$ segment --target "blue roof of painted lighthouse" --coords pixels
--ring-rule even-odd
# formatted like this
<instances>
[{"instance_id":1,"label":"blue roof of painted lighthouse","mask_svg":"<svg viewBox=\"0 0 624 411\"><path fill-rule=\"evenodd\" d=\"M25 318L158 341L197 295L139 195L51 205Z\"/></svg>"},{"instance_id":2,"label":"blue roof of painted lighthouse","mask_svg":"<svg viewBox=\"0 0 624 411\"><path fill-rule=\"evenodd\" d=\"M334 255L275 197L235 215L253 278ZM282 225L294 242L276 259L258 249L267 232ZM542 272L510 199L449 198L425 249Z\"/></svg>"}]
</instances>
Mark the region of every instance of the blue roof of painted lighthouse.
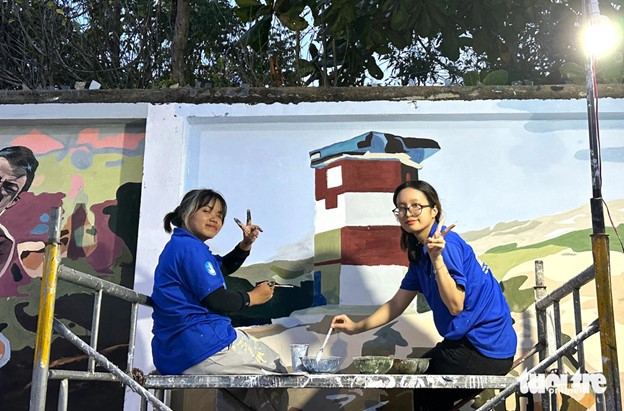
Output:
<instances>
[{"instance_id":1,"label":"blue roof of painted lighthouse","mask_svg":"<svg viewBox=\"0 0 624 411\"><path fill-rule=\"evenodd\" d=\"M421 162L438 151L440 147L436 141L423 138L403 137L387 133L372 131L347 140L333 144L309 152L312 168L321 168L336 160L347 157L352 159L371 160L399 160L406 164L421 169Z\"/></svg>"}]
</instances>

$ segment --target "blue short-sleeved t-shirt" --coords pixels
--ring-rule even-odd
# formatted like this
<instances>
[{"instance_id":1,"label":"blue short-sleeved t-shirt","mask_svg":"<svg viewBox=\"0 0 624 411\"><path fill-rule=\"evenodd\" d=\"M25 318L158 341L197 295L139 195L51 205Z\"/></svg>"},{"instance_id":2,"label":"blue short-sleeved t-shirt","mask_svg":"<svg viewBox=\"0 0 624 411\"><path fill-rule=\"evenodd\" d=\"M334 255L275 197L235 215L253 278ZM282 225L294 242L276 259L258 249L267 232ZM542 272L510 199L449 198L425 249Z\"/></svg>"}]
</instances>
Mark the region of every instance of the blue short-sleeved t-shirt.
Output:
<instances>
[{"instance_id":1,"label":"blue short-sleeved t-shirt","mask_svg":"<svg viewBox=\"0 0 624 411\"><path fill-rule=\"evenodd\" d=\"M462 286L465 291L464 310L456 316L452 315L441 299L431 261L423 246L424 256L416 263L411 263L400 288L407 290L422 292L432 310L436 327L439 333L445 338L456 340L467 337L479 352L488 357L502 359L512 357L516 352L517 339L513 326L509 307L498 282L492 274L488 266L478 260L472 248L457 234L451 231L445 237L446 245L442 252L442 256L450 274L457 284ZM437 226L435 223L430 234L432 236Z\"/></svg>"},{"instance_id":2,"label":"blue short-sleeved t-shirt","mask_svg":"<svg viewBox=\"0 0 624 411\"><path fill-rule=\"evenodd\" d=\"M214 256L207 245L189 232L181 228L175 228L170 240L165 247L159 258L155 273L152 297L154 303L152 351L155 366L161 374L178 374L225 348L235 340L236 334L229 317L213 312L201 305L201 300L220 287L226 287L220 268L220 257Z\"/></svg>"}]
</instances>

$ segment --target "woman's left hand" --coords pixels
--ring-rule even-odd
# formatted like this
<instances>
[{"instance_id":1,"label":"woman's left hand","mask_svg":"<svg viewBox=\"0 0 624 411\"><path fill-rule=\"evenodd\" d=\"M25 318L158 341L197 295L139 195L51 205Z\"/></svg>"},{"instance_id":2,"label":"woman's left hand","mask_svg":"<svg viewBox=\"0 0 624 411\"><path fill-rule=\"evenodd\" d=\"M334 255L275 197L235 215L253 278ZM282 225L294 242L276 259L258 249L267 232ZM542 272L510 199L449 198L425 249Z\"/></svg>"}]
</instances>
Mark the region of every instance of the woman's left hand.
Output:
<instances>
[{"instance_id":1,"label":"woman's left hand","mask_svg":"<svg viewBox=\"0 0 624 411\"><path fill-rule=\"evenodd\" d=\"M427 251L429 255L431 260L433 261L440 256L444 248L446 243L444 237L455 227L455 223L448 226L442 231L441 230L445 218L446 217L442 216L432 237L428 237L426 244Z\"/></svg>"},{"instance_id":2,"label":"woman's left hand","mask_svg":"<svg viewBox=\"0 0 624 411\"><path fill-rule=\"evenodd\" d=\"M250 250L252 245L259 236L260 232L264 232L261 227L252 223L250 210L248 208L247 213L247 218L246 223L244 226L241 221L235 218L236 223L237 223L243 232L243 239L240 244L241 248L246 251Z\"/></svg>"}]
</instances>

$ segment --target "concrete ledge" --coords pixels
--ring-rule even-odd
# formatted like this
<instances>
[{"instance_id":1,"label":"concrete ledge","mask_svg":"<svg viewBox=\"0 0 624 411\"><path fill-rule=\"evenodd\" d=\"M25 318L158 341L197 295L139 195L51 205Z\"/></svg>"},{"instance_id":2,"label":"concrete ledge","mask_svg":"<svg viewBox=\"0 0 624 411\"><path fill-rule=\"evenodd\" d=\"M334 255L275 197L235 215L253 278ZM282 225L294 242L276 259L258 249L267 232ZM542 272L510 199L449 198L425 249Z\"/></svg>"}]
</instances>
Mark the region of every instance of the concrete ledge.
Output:
<instances>
[{"instance_id":1,"label":"concrete ledge","mask_svg":"<svg viewBox=\"0 0 624 411\"><path fill-rule=\"evenodd\" d=\"M250 88L196 88L186 87L177 89L75 90L8 90L0 91L0 104L101 103L150 103L154 104L181 103L197 104L216 103L235 104L233 103L257 104L346 101L374 101L378 100L405 101L477 100L578 99L586 98L586 89L584 85L565 84L561 85L447 86L356 87L325 88L321 87ZM598 97L620 98L624 96L624 84L598 84Z\"/></svg>"}]
</instances>

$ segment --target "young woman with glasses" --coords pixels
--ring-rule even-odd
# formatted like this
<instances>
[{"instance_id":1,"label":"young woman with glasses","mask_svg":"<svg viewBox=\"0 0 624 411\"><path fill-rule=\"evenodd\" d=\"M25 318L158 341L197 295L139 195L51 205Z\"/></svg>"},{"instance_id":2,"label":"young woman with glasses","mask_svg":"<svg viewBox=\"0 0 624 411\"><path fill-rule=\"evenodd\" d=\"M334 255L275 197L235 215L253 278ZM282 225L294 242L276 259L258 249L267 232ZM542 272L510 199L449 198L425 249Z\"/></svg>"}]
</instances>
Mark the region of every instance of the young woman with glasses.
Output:
<instances>
[{"instance_id":1,"label":"young woman with glasses","mask_svg":"<svg viewBox=\"0 0 624 411\"><path fill-rule=\"evenodd\" d=\"M442 208L437 192L431 185L423 181L408 181L398 186L394 192L393 201L396 208L392 210L401 226L401 248L406 251L409 261L409 268L396 294L368 317L356 323L344 314L334 317L331 327L349 334L356 334L387 324L402 314L419 292L423 294L431 309L436 327L443 340L421 357L431 358L427 374L458 375L504 375L511 369L517 342L509 307L499 284L488 267L477 258L472 248L457 234L451 231L454 225L443 227ZM477 392L473 390L417 389L414 393L414 410L449 410L457 400Z\"/></svg>"}]
</instances>

